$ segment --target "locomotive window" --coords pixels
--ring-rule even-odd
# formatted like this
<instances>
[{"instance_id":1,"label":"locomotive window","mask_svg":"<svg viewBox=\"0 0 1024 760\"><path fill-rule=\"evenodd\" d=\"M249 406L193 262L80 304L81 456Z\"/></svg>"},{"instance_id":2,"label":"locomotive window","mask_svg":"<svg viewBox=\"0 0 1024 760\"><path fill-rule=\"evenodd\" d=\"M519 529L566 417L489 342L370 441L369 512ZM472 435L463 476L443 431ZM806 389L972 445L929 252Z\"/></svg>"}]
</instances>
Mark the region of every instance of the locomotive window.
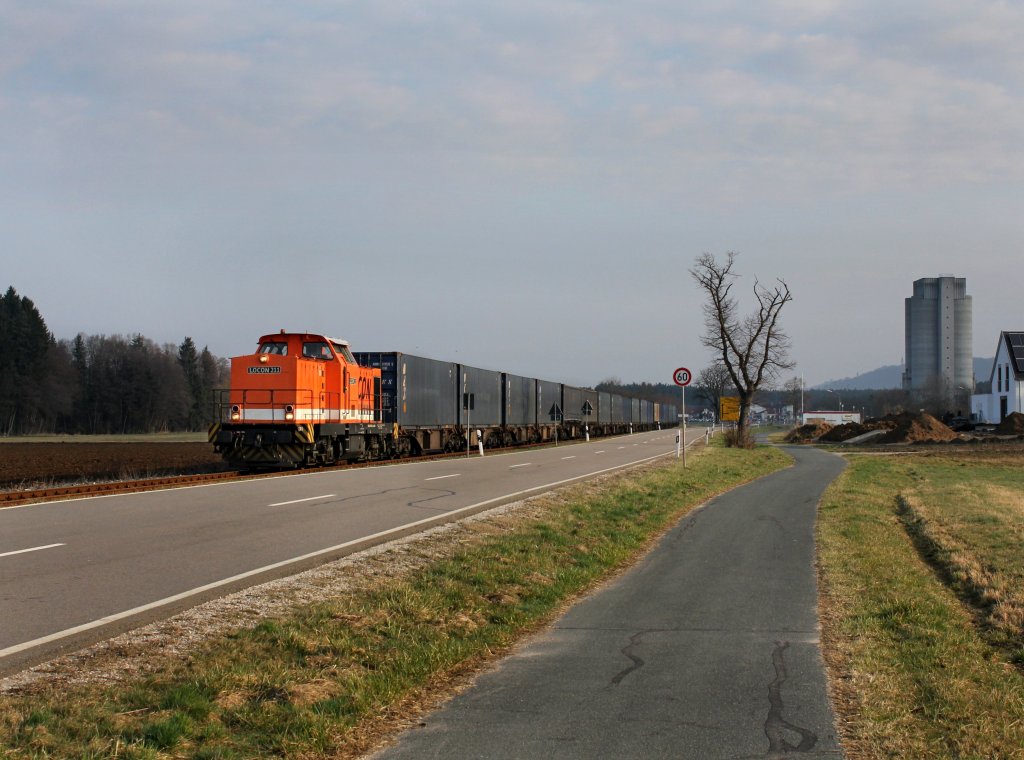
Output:
<instances>
[{"instance_id":1,"label":"locomotive window","mask_svg":"<svg viewBox=\"0 0 1024 760\"><path fill-rule=\"evenodd\" d=\"M337 343L332 343L333 346L336 352L341 355L347 363L354 364L356 363L350 349L345 345Z\"/></svg>"},{"instance_id":2,"label":"locomotive window","mask_svg":"<svg viewBox=\"0 0 1024 760\"><path fill-rule=\"evenodd\" d=\"M307 358L326 360L333 359L333 355L328 344L324 342L307 342L303 344L303 356Z\"/></svg>"},{"instance_id":3,"label":"locomotive window","mask_svg":"<svg viewBox=\"0 0 1024 760\"><path fill-rule=\"evenodd\" d=\"M269 342L261 345L258 353L262 354L287 355L287 343L273 342Z\"/></svg>"}]
</instances>

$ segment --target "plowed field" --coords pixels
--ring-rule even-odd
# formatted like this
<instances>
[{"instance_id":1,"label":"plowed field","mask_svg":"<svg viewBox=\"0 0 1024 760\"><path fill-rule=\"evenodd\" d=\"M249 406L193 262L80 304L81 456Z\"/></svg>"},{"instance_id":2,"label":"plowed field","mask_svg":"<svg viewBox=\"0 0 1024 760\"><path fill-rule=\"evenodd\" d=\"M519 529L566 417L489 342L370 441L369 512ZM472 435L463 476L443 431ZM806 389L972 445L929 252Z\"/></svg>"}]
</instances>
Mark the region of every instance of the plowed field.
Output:
<instances>
[{"instance_id":1,"label":"plowed field","mask_svg":"<svg viewBox=\"0 0 1024 760\"><path fill-rule=\"evenodd\" d=\"M36 443L0 443L0 489L112 479L130 479L189 473L218 471L228 469L209 443L177 442L90 442L58 443L40 442Z\"/></svg>"}]
</instances>

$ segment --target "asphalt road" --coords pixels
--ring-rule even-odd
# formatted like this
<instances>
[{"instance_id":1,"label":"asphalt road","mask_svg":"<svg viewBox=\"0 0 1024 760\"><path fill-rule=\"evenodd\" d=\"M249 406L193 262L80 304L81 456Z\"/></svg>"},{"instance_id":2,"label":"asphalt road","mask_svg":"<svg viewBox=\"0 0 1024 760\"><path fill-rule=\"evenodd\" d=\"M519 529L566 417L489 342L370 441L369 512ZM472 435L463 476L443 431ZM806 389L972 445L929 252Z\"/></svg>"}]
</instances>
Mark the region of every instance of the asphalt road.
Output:
<instances>
[{"instance_id":1,"label":"asphalt road","mask_svg":"<svg viewBox=\"0 0 1024 760\"><path fill-rule=\"evenodd\" d=\"M512 453L425 462L409 461L384 467L308 473L300 475L0 509L0 675L7 675L27 666L248 585L287 575L370 546L577 480L675 452L675 430L669 430ZM704 436L704 429L689 429L689 440Z\"/></svg>"},{"instance_id":2,"label":"asphalt road","mask_svg":"<svg viewBox=\"0 0 1024 760\"><path fill-rule=\"evenodd\" d=\"M690 758L702 760L776 757L841 758L827 695L818 639L813 529L819 495L844 467L841 458L815 450L792 448L797 465L726 494L684 519L638 567L578 604L548 630L476 680L475 685L426 719L424 727L405 732L394 746L374 756L376 760L408 758Z\"/></svg>"}]
</instances>

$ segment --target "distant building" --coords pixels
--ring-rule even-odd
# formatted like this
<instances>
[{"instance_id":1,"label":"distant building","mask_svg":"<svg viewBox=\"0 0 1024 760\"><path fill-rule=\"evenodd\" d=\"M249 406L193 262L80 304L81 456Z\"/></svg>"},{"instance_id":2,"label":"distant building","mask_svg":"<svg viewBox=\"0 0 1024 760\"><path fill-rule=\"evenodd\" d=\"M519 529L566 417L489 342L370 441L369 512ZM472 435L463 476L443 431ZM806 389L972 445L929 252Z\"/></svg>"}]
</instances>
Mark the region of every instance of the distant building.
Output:
<instances>
[{"instance_id":1,"label":"distant building","mask_svg":"<svg viewBox=\"0 0 1024 760\"><path fill-rule=\"evenodd\" d=\"M906 366L901 383L905 390L940 392L952 400L959 389L960 393L973 391L972 308L972 298L966 292L966 279L949 276L925 278L913 282L913 296L905 300L905 330Z\"/></svg>"},{"instance_id":2,"label":"distant building","mask_svg":"<svg viewBox=\"0 0 1024 760\"><path fill-rule=\"evenodd\" d=\"M862 420L860 412L838 411L807 411L802 414L802 424L829 423L827 424L837 425L853 423L861 423Z\"/></svg>"},{"instance_id":3,"label":"distant building","mask_svg":"<svg viewBox=\"0 0 1024 760\"><path fill-rule=\"evenodd\" d=\"M1010 332L1004 331L1000 335L996 354L989 377L990 392L973 395L971 401L972 419L977 422L998 424L1011 413L1016 412L1024 413L1024 332Z\"/></svg>"}]
</instances>

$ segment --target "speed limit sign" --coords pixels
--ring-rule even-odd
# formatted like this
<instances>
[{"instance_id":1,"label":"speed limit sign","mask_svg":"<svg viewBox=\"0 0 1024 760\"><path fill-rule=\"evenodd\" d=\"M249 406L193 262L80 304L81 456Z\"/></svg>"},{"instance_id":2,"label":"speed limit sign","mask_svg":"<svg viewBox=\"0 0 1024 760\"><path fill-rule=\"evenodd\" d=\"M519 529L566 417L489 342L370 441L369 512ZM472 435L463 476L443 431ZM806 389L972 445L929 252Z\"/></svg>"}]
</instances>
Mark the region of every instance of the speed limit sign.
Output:
<instances>
[{"instance_id":1,"label":"speed limit sign","mask_svg":"<svg viewBox=\"0 0 1024 760\"><path fill-rule=\"evenodd\" d=\"M682 367L675 370L674 375L674 381L676 385L685 387L690 384L692 378L690 370L684 367Z\"/></svg>"}]
</instances>

